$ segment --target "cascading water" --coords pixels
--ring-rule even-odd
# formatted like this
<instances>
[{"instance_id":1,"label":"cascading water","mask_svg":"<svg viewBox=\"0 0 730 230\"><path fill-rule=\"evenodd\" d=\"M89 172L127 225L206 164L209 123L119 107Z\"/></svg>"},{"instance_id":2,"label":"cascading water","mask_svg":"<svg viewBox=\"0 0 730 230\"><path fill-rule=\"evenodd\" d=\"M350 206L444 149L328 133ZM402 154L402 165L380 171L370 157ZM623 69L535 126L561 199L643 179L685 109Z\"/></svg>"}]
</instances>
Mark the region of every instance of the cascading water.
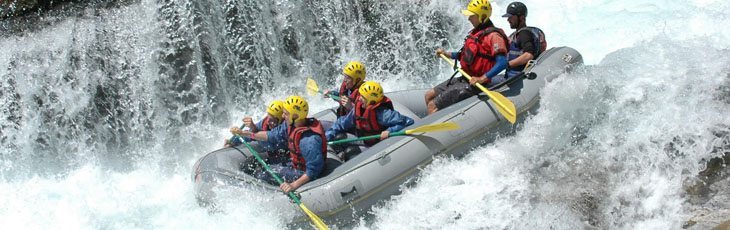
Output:
<instances>
[{"instance_id":1,"label":"cascading water","mask_svg":"<svg viewBox=\"0 0 730 230\"><path fill-rule=\"evenodd\" d=\"M254 191L232 191L220 213L209 213L194 202L189 175L193 162L203 154L220 147L230 125L239 125L242 115L261 115L266 102L303 91L305 78L312 76L322 87L335 88L341 66L349 60L362 60L368 67L368 78L383 82L387 91L429 87L449 77L451 70L432 55L436 47L457 49L470 25L459 12L466 2L436 1L315 1L138 1L79 3L62 11L1 21L0 96L2 115L0 119L0 223L10 228L231 228L245 226L260 229L281 229L292 211L267 209L265 204L279 194L259 194ZM403 187L403 193L374 208L372 215L344 228L502 228L546 228L571 229L584 227L662 229L686 226L702 228L730 218L729 180L721 176L704 193L694 193L692 189L706 179L697 175L711 158L730 153L730 108L729 31L716 29L728 19L730 3L710 0L677 2L576 0L555 2L525 1L530 11L527 23L545 29L550 46L572 46L582 53L588 66L549 84L543 92L538 112L519 125L516 134L475 149L462 159L439 158L414 179L417 183ZM510 28L500 15L509 1L495 1L493 19L501 28ZM311 97L313 112L333 105L329 101ZM692 226L687 221L704 222Z\"/></svg>"},{"instance_id":2,"label":"cascading water","mask_svg":"<svg viewBox=\"0 0 730 230\"><path fill-rule=\"evenodd\" d=\"M406 189L404 193L376 210L378 228L391 229L406 226L433 228L447 223L462 230L481 227L530 229L541 228L571 229L592 226L601 228L658 229L674 226L679 227L692 217L691 212L703 206L684 202L691 195L684 191L697 183L697 173L702 170L707 159L730 152L730 119L726 116L730 109L719 88L727 83L728 67L702 69L697 66L719 66L730 61L730 57L720 50L707 51L702 59L685 59L705 42L700 40L681 45L665 39L655 39L609 54L600 64L566 76L543 90L540 113L529 118L515 136L499 139L493 144L476 149L462 160L443 159L424 171L415 187ZM722 194L723 204L716 208L727 211L727 196ZM678 49L650 52L667 46L677 46ZM708 77L702 82L696 81L698 75L719 77ZM398 215L416 217L405 222ZM647 71L646 66L660 67ZM440 191L436 197L432 191ZM727 189L727 183L720 189Z\"/></svg>"}]
</instances>

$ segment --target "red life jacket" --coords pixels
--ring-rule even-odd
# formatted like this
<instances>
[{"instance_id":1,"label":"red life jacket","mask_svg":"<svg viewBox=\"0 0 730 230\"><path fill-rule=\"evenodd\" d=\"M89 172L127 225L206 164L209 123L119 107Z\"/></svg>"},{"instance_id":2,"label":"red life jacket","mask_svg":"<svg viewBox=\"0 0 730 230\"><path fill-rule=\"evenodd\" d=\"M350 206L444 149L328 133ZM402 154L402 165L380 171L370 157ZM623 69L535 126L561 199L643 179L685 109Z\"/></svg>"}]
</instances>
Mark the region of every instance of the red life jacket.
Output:
<instances>
[{"instance_id":1,"label":"red life jacket","mask_svg":"<svg viewBox=\"0 0 730 230\"><path fill-rule=\"evenodd\" d=\"M347 96L351 102L355 102L360 94L358 89L362 82L360 82L360 84L354 86L351 93L348 95L345 94L348 89L345 82L343 82L340 87L339 94L341 96ZM337 115L338 117L346 115L349 111L344 106L340 105L337 110Z\"/></svg>"},{"instance_id":2,"label":"red life jacket","mask_svg":"<svg viewBox=\"0 0 730 230\"><path fill-rule=\"evenodd\" d=\"M474 77L482 76L496 64L495 57L500 53L493 53L493 48L494 44L487 44L487 46L483 46L481 41L488 35L496 32L504 41L505 46L508 44L509 40L508 38L502 29L490 26L482 30L472 30L466 38L460 56L461 68L469 74ZM504 46L505 52L508 47Z\"/></svg>"},{"instance_id":3,"label":"red life jacket","mask_svg":"<svg viewBox=\"0 0 730 230\"><path fill-rule=\"evenodd\" d=\"M301 151L299 144L302 137L304 133L311 131L321 136L322 142L322 154L323 160L326 159L327 153L327 143L324 130L318 120L314 118L308 118L306 126L298 127L289 126L287 131L288 133L288 142L289 154L292 161L293 168L304 171L306 171L306 159L302 156Z\"/></svg>"},{"instance_id":4,"label":"red life jacket","mask_svg":"<svg viewBox=\"0 0 730 230\"><path fill-rule=\"evenodd\" d=\"M359 99L354 107L355 111L355 123L357 132L359 137L379 134L386 129L379 125L377 120L376 113L376 109L381 106L385 106L385 108L393 109L392 101L388 97L384 97L380 102L376 104L370 105L363 109L362 107L362 103ZM364 142L366 146L371 146L379 142L379 139L365 140Z\"/></svg>"},{"instance_id":5,"label":"red life jacket","mask_svg":"<svg viewBox=\"0 0 730 230\"><path fill-rule=\"evenodd\" d=\"M267 115L262 122L262 130L258 130L261 131L269 131L277 126L271 126L269 125L270 121L270 116Z\"/></svg>"}]
</instances>

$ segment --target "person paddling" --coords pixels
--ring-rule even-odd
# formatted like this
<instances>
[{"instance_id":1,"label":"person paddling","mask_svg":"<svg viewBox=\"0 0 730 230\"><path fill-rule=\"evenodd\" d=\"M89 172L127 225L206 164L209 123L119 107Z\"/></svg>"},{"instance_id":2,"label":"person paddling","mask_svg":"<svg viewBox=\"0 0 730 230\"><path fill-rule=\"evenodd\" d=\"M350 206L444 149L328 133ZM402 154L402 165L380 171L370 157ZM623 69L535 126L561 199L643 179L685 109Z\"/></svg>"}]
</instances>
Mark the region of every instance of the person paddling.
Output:
<instances>
[{"instance_id":1,"label":"person paddling","mask_svg":"<svg viewBox=\"0 0 730 230\"><path fill-rule=\"evenodd\" d=\"M356 100L355 108L350 110L347 115L338 118L326 133L327 140L334 140L338 135L343 134L350 130L354 129L358 137L380 134L380 139L369 140L364 142L365 147L371 146L388 137L390 132L396 132L415 123L412 118L405 116L394 110L393 105L390 99L384 95L381 85L373 81L366 81L358 90L360 95ZM338 154L345 160L365 149L360 147L359 151L346 151L346 154Z\"/></svg>"},{"instance_id":2,"label":"person paddling","mask_svg":"<svg viewBox=\"0 0 730 230\"><path fill-rule=\"evenodd\" d=\"M287 193L295 190L301 186L313 180L317 179L325 168L325 165L327 145L324 130L320 122L315 118L308 118L308 104L306 100L299 96L290 96L283 102L283 118L286 123L268 131L251 132L246 130L240 130L237 134L247 136L256 141L265 141L269 143L269 146L275 146L286 143L289 154L289 158L285 159L281 162L271 162L270 168L284 179L284 183L279 184L281 190ZM275 179L269 173L262 171L257 171L254 176L273 184L277 183Z\"/></svg>"},{"instance_id":3,"label":"person paddling","mask_svg":"<svg viewBox=\"0 0 730 230\"><path fill-rule=\"evenodd\" d=\"M431 89L426 92L425 97L425 101L428 107L428 114L431 114L441 109L475 95L482 91L472 85L476 83L487 85L491 85L491 80L507 67L507 57L506 59L508 38L502 29L495 27L490 18L492 11L491 3L487 0L471 0L467 6L467 10L462 10L462 14L466 15L473 28L466 37L464 45L460 51L456 52L446 52L443 48L439 48L435 51L437 56L444 55L453 59L458 59L461 64L461 68L472 77L470 81L464 78L451 78Z\"/></svg>"},{"instance_id":4,"label":"person paddling","mask_svg":"<svg viewBox=\"0 0 730 230\"><path fill-rule=\"evenodd\" d=\"M248 129L252 132L263 131L268 131L280 125L283 121L282 117L283 111L283 101L279 100L275 100L269 104L266 110L267 113L266 116L257 123L254 124L252 118L247 116L242 119L244 129ZM246 137L241 138L239 137L234 137L225 141L224 147L228 147L237 145L241 144L241 141L250 141L250 139ZM235 134L240 132L242 128L236 127L231 127L230 132L235 135Z\"/></svg>"},{"instance_id":5,"label":"person paddling","mask_svg":"<svg viewBox=\"0 0 730 230\"><path fill-rule=\"evenodd\" d=\"M364 81L366 74L365 65L358 61L351 61L344 67L342 72L343 78L341 85L338 89L325 91L323 95L326 97L336 96L340 97L340 105L337 110L336 113L338 117L346 115L353 107L356 99L359 94L358 89Z\"/></svg>"},{"instance_id":6,"label":"person paddling","mask_svg":"<svg viewBox=\"0 0 730 230\"><path fill-rule=\"evenodd\" d=\"M508 5L506 12L502 17L505 17L509 23L511 28L516 30L509 36L509 41L508 66L505 75L505 80L519 75L524 69L529 61L535 59L546 50L547 44L544 33L540 28L527 26L526 19L528 12L526 5L520 2L513 2Z\"/></svg>"}]
</instances>

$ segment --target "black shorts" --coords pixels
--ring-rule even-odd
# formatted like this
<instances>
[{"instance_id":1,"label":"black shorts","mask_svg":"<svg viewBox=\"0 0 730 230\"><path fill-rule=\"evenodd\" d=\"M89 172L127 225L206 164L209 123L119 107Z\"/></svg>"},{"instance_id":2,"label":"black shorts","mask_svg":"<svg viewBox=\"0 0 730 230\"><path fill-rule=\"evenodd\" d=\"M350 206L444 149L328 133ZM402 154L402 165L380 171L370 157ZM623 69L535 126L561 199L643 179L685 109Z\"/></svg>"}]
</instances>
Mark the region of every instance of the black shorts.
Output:
<instances>
[{"instance_id":1,"label":"black shorts","mask_svg":"<svg viewBox=\"0 0 730 230\"><path fill-rule=\"evenodd\" d=\"M441 83L434 88L436 95L433 101L438 109L442 109L451 105L459 102L472 96L476 95L481 92L477 87L471 86L466 78L462 77L455 77Z\"/></svg>"}]
</instances>

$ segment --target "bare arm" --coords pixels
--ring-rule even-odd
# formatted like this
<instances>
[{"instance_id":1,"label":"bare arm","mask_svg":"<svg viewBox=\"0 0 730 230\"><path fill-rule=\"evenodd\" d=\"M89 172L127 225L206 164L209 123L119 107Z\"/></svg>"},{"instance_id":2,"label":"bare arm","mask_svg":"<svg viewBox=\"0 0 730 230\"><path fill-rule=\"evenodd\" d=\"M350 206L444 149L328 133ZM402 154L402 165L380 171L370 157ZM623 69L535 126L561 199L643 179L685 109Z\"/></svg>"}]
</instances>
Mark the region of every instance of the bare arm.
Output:
<instances>
[{"instance_id":1,"label":"bare arm","mask_svg":"<svg viewBox=\"0 0 730 230\"><path fill-rule=\"evenodd\" d=\"M531 53L527 52L525 52L518 57L510 61L509 62L509 67L513 67L520 66L527 64L527 62L533 59L534 57Z\"/></svg>"},{"instance_id":2,"label":"bare arm","mask_svg":"<svg viewBox=\"0 0 730 230\"><path fill-rule=\"evenodd\" d=\"M280 189L281 189L286 193L293 191L300 187L302 185L310 181L310 177L305 173L299 178L291 183L284 183L280 184Z\"/></svg>"},{"instance_id":3,"label":"bare arm","mask_svg":"<svg viewBox=\"0 0 730 230\"><path fill-rule=\"evenodd\" d=\"M244 137L248 137L254 140L259 141L267 141L268 139L268 131L261 131L253 133L249 131L247 131L239 130L238 133L233 133Z\"/></svg>"},{"instance_id":4,"label":"bare arm","mask_svg":"<svg viewBox=\"0 0 730 230\"><path fill-rule=\"evenodd\" d=\"M261 131L254 133L252 136L253 139L260 141L267 141L268 139L268 131Z\"/></svg>"}]
</instances>

